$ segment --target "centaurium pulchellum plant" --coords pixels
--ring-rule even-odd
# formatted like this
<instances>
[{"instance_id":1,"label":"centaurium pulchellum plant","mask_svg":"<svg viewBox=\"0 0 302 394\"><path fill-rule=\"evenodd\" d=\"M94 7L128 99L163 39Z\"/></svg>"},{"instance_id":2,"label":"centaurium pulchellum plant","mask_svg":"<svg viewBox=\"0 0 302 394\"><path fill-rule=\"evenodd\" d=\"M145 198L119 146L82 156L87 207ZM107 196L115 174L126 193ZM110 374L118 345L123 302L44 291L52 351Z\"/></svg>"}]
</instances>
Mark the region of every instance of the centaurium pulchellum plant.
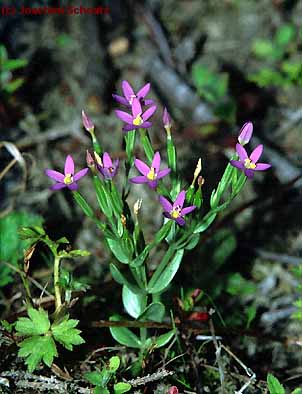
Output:
<instances>
[{"instance_id":1,"label":"centaurium pulchellum plant","mask_svg":"<svg viewBox=\"0 0 302 394\"><path fill-rule=\"evenodd\" d=\"M167 167L160 170L162 152L154 151L148 130L152 125L150 120L157 108L153 101L146 98L151 84L146 85L136 93L127 81L122 81L123 96L113 95L114 100L126 107L126 111L115 110L115 114L124 124L122 129L124 134L127 158L125 162L126 176L122 183L116 184L116 174L121 167L121 162L112 160L109 153L104 151L95 135L93 123L83 110L82 114L84 128L92 135L93 153L87 152L87 164L89 168L99 208L106 218L103 222L74 185L81 176L86 175L86 169L74 174L74 167L65 169L65 174L58 175L52 170L47 170L46 175L56 180L60 185L69 187L75 199L85 214L91 218L103 233L106 243L116 260L109 265L113 279L122 286L122 298L124 309L132 318L143 322L148 321L161 322L166 315L165 306L161 297L171 283L179 268L185 252L196 247L199 241L200 234L206 231L219 213L225 210L242 189L247 179L254 177L254 172L268 169L271 165L258 162L263 148L260 144L249 157L244 147L250 140L253 132L253 126L251 122L246 123L240 131L236 152L227 166L217 187L211 194L209 211L204 215L202 189L204 182L201 159L199 159L193 175L192 183L188 185L183 181L177 167L177 153L172 134L172 121L166 107L163 112L163 126L166 132L166 149ZM154 192L151 197L163 208L163 219L161 227L154 230L153 235L147 237L143 230L143 218L140 211L142 202L140 198L135 204L131 215L127 200L132 183L141 184L140 187L150 187ZM114 338L120 343L127 346L140 349L142 356L151 346L160 347L168 343L175 333L174 330L157 337L151 337L146 328L141 328L139 336L128 328L112 327L111 332ZM149 268L148 259L151 251L156 248L164 249L164 253L153 272ZM134 157L134 149L138 139L143 149L146 157ZM137 176L129 178L129 173L134 167L141 173ZM121 316L114 314L110 319L114 321L122 320ZM147 244L145 239L152 239Z\"/></svg>"}]
</instances>

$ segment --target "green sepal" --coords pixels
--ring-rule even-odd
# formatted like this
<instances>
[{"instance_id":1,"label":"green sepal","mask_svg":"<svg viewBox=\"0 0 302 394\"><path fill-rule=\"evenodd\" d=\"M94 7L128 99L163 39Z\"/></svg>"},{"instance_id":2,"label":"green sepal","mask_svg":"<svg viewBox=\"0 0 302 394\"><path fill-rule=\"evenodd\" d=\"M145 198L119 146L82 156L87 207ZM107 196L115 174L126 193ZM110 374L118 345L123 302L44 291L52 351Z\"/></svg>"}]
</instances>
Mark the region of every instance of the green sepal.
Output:
<instances>
[{"instance_id":1,"label":"green sepal","mask_svg":"<svg viewBox=\"0 0 302 394\"><path fill-rule=\"evenodd\" d=\"M191 202L192 204L194 193L195 193L195 189L193 185L189 185L191 186L187 189L186 194L186 202L190 204Z\"/></svg>"},{"instance_id":2,"label":"green sepal","mask_svg":"<svg viewBox=\"0 0 302 394\"><path fill-rule=\"evenodd\" d=\"M165 314L165 307L162 303L158 302L154 302L149 305L141 314L138 318L138 320L143 321L149 321L162 322L163 319Z\"/></svg>"},{"instance_id":3,"label":"green sepal","mask_svg":"<svg viewBox=\"0 0 302 394\"><path fill-rule=\"evenodd\" d=\"M111 263L110 266L110 271L113 278L116 282L124 286L124 285L128 287L133 293L138 294L143 294L143 291L135 284L131 283L131 280L123 274L121 272L117 267L116 265Z\"/></svg>"},{"instance_id":4,"label":"green sepal","mask_svg":"<svg viewBox=\"0 0 302 394\"><path fill-rule=\"evenodd\" d=\"M202 206L203 202L203 197L201 189L199 188L196 192L193 199L193 205L194 205L198 208L200 208Z\"/></svg>"},{"instance_id":5,"label":"green sepal","mask_svg":"<svg viewBox=\"0 0 302 394\"><path fill-rule=\"evenodd\" d=\"M123 304L125 309L130 316L136 319L140 316L145 309L147 301L147 297L146 294L139 293L137 292L133 292L128 286L124 285L123 284L122 296Z\"/></svg>"},{"instance_id":6,"label":"green sepal","mask_svg":"<svg viewBox=\"0 0 302 394\"><path fill-rule=\"evenodd\" d=\"M165 289L170 283L174 277L178 270L183 257L184 251L185 250L181 249L176 252L174 256L168 263L161 272L156 275L156 270L148 285L148 292L152 294L159 293Z\"/></svg>"},{"instance_id":7,"label":"green sepal","mask_svg":"<svg viewBox=\"0 0 302 394\"><path fill-rule=\"evenodd\" d=\"M139 349L143 346L139 338L129 329L125 327L110 327L110 331L113 338L119 343L126 346ZM119 321L121 320L119 316L115 315L110 317L110 321Z\"/></svg>"}]
</instances>

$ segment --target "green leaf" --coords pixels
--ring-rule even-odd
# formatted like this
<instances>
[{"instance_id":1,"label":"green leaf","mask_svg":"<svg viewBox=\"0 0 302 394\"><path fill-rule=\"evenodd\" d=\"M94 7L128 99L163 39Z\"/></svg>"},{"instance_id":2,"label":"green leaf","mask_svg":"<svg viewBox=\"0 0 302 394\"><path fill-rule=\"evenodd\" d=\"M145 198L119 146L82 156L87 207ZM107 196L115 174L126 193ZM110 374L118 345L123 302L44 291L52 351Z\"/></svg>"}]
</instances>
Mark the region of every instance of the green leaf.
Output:
<instances>
[{"instance_id":1,"label":"green leaf","mask_svg":"<svg viewBox=\"0 0 302 394\"><path fill-rule=\"evenodd\" d=\"M114 385L114 393L117 394L122 394L129 391L131 388L132 387L130 383L123 382L119 382Z\"/></svg>"},{"instance_id":2,"label":"green leaf","mask_svg":"<svg viewBox=\"0 0 302 394\"><path fill-rule=\"evenodd\" d=\"M158 302L154 302L149 305L143 312L139 317L140 322L141 321L150 321L161 322L163 319L165 312L165 307L162 303Z\"/></svg>"},{"instance_id":3,"label":"green leaf","mask_svg":"<svg viewBox=\"0 0 302 394\"><path fill-rule=\"evenodd\" d=\"M281 383L280 383L278 379L271 374L268 374L267 377L267 381L268 387L270 394L285 394L285 390Z\"/></svg>"},{"instance_id":4,"label":"green leaf","mask_svg":"<svg viewBox=\"0 0 302 394\"><path fill-rule=\"evenodd\" d=\"M127 312L131 317L136 318L142 313L145 308L147 302L147 298L146 295L141 294L132 292L125 284L123 287L122 294L123 304Z\"/></svg>"},{"instance_id":5,"label":"green leaf","mask_svg":"<svg viewBox=\"0 0 302 394\"><path fill-rule=\"evenodd\" d=\"M139 338L129 329L125 327L110 327L110 330L111 334L116 341L121 344L129 347L136 348L142 348L142 344ZM115 315L110 317L110 321L120 321L120 320L119 316Z\"/></svg>"},{"instance_id":6,"label":"green leaf","mask_svg":"<svg viewBox=\"0 0 302 394\"><path fill-rule=\"evenodd\" d=\"M59 256L63 258L69 258L84 257L89 256L91 253L89 251L78 249L74 249L76 250L67 251L63 251L59 252Z\"/></svg>"},{"instance_id":7,"label":"green leaf","mask_svg":"<svg viewBox=\"0 0 302 394\"><path fill-rule=\"evenodd\" d=\"M12 269L4 265L2 261L8 262L14 265L16 265L19 260L23 258L23 251L27 249L32 243L32 241L26 239L20 240L18 230L23 226L27 226L42 225L42 218L36 215L30 214L24 211L14 211L0 219L0 288L12 282ZM35 238L39 238L36 232L32 232Z\"/></svg>"},{"instance_id":8,"label":"green leaf","mask_svg":"<svg viewBox=\"0 0 302 394\"><path fill-rule=\"evenodd\" d=\"M133 293L138 294L142 294L142 289L141 289L135 284L131 283L130 279L123 274L118 268L116 265L111 263L110 266L110 271L113 278L119 284L127 286Z\"/></svg>"},{"instance_id":9,"label":"green leaf","mask_svg":"<svg viewBox=\"0 0 302 394\"><path fill-rule=\"evenodd\" d=\"M51 336L34 336L24 340L19 344L20 348L18 355L20 357L26 358L25 364L27 364L29 372L33 372L42 360L49 367L51 367L54 357L57 357L57 351L55 343Z\"/></svg>"},{"instance_id":10,"label":"green leaf","mask_svg":"<svg viewBox=\"0 0 302 394\"><path fill-rule=\"evenodd\" d=\"M274 52L274 47L271 41L270 40L262 39L259 39L255 40L252 46L252 50L254 54L260 58L271 58Z\"/></svg>"},{"instance_id":11,"label":"green leaf","mask_svg":"<svg viewBox=\"0 0 302 394\"><path fill-rule=\"evenodd\" d=\"M302 388L295 388L297 389L293 389L295 390L290 393L292 394L302 394Z\"/></svg>"},{"instance_id":12,"label":"green leaf","mask_svg":"<svg viewBox=\"0 0 302 394\"><path fill-rule=\"evenodd\" d=\"M247 316L247 320L246 327L249 328L251 323L255 318L256 317L257 307L254 305L249 306L246 310Z\"/></svg>"},{"instance_id":13,"label":"green leaf","mask_svg":"<svg viewBox=\"0 0 302 394\"><path fill-rule=\"evenodd\" d=\"M197 233L201 233L207 230L207 229L212 223L215 219L217 215L217 213L211 211L206 215L204 216L200 224L196 226L195 230L194 231L195 235Z\"/></svg>"},{"instance_id":14,"label":"green leaf","mask_svg":"<svg viewBox=\"0 0 302 394\"><path fill-rule=\"evenodd\" d=\"M132 255L131 251L127 246L127 245L122 238L116 239L106 238L107 243L111 251L118 261L124 264L128 264L130 263L132 259Z\"/></svg>"},{"instance_id":15,"label":"green leaf","mask_svg":"<svg viewBox=\"0 0 302 394\"><path fill-rule=\"evenodd\" d=\"M94 185L96 193L97 200L100 208L101 210L105 215L105 216L109 218L112 217L112 212L111 205L110 201L111 199L107 192L106 187L106 185L101 181L99 177L95 175L93 178Z\"/></svg>"},{"instance_id":16,"label":"green leaf","mask_svg":"<svg viewBox=\"0 0 302 394\"><path fill-rule=\"evenodd\" d=\"M56 341L62 344L65 348L69 350L73 350L73 345L79 345L85 342L83 338L79 335L81 332L80 330L75 328L78 324L78 320L72 319L65 319L58 323L54 323L51 327L52 333Z\"/></svg>"},{"instance_id":17,"label":"green leaf","mask_svg":"<svg viewBox=\"0 0 302 394\"><path fill-rule=\"evenodd\" d=\"M176 333L175 329L170 331L157 337L156 338L154 342L157 348L163 347L163 346L167 345Z\"/></svg>"},{"instance_id":18,"label":"green leaf","mask_svg":"<svg viewBox=\"0 0 302 394\"><path fill-rule=\"evenodd\" d=\"M50 324L47 312L42 309L36 310L32 308L29 308L28 311L29 318L23 317L18 318L16 325L16 330L18 335L23 336L32 336L46 334L50 328Z\"/></svg>"},{"instance_id":19,"label":"green leaf","mask_svg":"<svg viewBox=\"0 0 302 394\"><path fill-rule=\"evenodd\" d=\"M118 356L114 356L109 359L109 368L110 372L114 372L113 373L117 371L120 365L120 358Z\"/></svg>"},{"instance_id":20,"label":"green leaf","mask_svg":"<svg viewBox=\"0 0 302 394\"><path fill-rule=\"evenodd\" d=\"M97 386L101 386L102 384L102 376L100 372L101 371L91 371L93 372L88 372L84 374L84 378L90 383L93 385Z\"/></svg>"},{"instance_id":21,"label":"green leaf","mask_svg":"<svg viewBox=\"0 0 302 394\"><path fill-rule=\"evenodd\" d=\"M2 64L1 69L1 71L12 71L23 67L27 65L27 63L28 63L26 59L9 59L11 60L7 60Z\"/></svg>"},{"instance_id":22,"label":"green leaf","mask_svg":"<svg viewBox=\"0 0 302 394\"><path fill-rule=\"evenodd\" d=\"M276 33L275 37L275 41L276 45L283 47L285 47L295 38L296 32L295 26L291 24L284 24L284 25L280 27Z\"/></svg>"},{"instance_id":23,"label":"green leaf","mask_svg":"<svg viewBox=\"0 0 302 394\"><path fill-rule=\"evenodd\" d=\"M249 281L242 277L240 273L235 273L230 276L228 282L226 290L226 291L233 296L246 296L251 295L256 293L257 289L256 285L251 281Z\"/></svg>"},{"instance_id":24,"label":"green leaf","mask_svg":"<svg viewBox=\"0 0 302 394\"><path fill-rule=\"evenodd\" d=\"M166 266L163 270L159 276L153 276L150 281L148 285L148 289L149 293L159 293L165 289L170 283L174 277L178 270L183 257L184 251L185 250L181 249L176 252L174 256Z\"/></svg>"},{"instance_id":25,"label":"green leaf","mask_svg":"<svg viewBox=\"0 0 302 394\"><path fill-rule=\"evenodd\" d=\"M195 248L199 241L200 237L200 235L198 234L193 234L189 239L184 246L185 249L187 250L191 250Z\"/></svg>"}]
</instances>

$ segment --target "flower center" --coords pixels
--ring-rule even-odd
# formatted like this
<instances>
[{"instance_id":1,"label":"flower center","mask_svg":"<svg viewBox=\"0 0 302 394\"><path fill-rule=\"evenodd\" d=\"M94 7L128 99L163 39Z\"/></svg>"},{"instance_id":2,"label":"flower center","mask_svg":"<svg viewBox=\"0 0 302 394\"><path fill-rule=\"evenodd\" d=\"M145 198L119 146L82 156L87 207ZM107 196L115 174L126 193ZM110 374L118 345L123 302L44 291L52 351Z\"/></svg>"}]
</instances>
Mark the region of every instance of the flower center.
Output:
<instances>
[{"instance_id":1,"label":"flower center","mask_svg":"<svg viewBox=\"0 0 302 394\"><path fill-rule=\"evenodd\" d=\"M109 172L112 173L114 172L114 167L109 167Z\"/></svg>"},{"instance_id":2,"label":"flower center","mask_svg":"<svg viewBox=\"0 0 302 394\"><path fill-rule=\"evenodd\" d=\"M181 208L180 206L176 206L170 213L173 219L176 219L180 217L181 215Z\"/></svg>"},{"instance_id":3,"label":"flower center","mask_svg":"<svg viewBox=\"0 0 302 394\"><path fill-rule=\"evenodd\" d=\"M254 169L256 168L256 164L252 162L248 157L246 160L245 158L244 164L245 168L250 169Z\"/></svg>"},{"instance_id":4,"label":"flower center","mask_svg":"<svg viewBox=\"0 0 302 394\"><path fill-rule=\"evenodd\" d=\"M130 95L129 102L129 103L131 106L135 97L136 99L136 95Z\"/></svg>"},{"instance_id":5,"label":"flower center","mask_svg":"<svg viewBox=\"0 0 302 394\"><path fill-rule=\"evenodd\" d=\"M136 117L136 118L133 119L133 123L135 126L139 126L143 123L143 119L141 117L139 113Z\"/></svg>"},{"instance_id":6,"label":"flower center","mask_svg":"<svg viewBox=\"0 0 302 394\"><path fill-rule=\"evenodd\" d=\"M152 167L151 168L148 174L147 173L147 178L152 181L156 179L157 177L157 172L156 174L155 169L156 168Z\"/></svg>"},{"instance_id":7,"label":"flower center","mask_svg":"<svg viewBox=\"0 0 302 394\"><path fill-rule=\"evenodd\" d=\"M73 175L71 174L66 174L64 178L64 182L67 186L68 185L73 183Z\"/></svg>"}]
</instances>

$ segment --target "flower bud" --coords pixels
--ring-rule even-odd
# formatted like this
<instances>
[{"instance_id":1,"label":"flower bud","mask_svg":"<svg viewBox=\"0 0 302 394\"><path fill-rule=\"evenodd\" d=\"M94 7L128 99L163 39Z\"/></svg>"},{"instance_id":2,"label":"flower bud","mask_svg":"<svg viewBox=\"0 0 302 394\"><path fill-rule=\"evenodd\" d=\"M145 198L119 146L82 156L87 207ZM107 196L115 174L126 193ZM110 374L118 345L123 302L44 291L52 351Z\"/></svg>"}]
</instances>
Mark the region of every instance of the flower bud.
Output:
<instances>
[{"instance_id":1,"label":"flower bud","mask_svg":"<svg viewBox=\"0 0 302 394\"><path fill-rule=\"evenodd\" d=\"M142 199L139 199L135 202L134 207L134 212L135 216L137 216L141 207L142 203Z\"/></svg>"},{"instance_id":2,"label":"flower bud","mask_svg":"<svg viewBox=\"0 0 302 394\"><path fill-rule=\"evenodd\" d=\"M166 130L169 137L171 134L171 119L166 107L164 108L163 117L163 121L164 127Z\"/></svg>"},{"instance_id":3,"label":"flower bud","mask_svg":"<svg viewBox=\"0 0 302 394\"><path fill-rule=\"evenodd\" d=\"M94 156L96 161L99 166L103 167L103 163L101 158L96 151L95 153L94 151Z\"/></svg>"},{"instance_id":4,"label":"flower bud","mask_svg":"<svg viewBox=\"0 0 302 394\"><path fill-rule=\"evenodd\" d=\"M243 146L247 144L250 140L252 136L253 132L253 126L252 122L248 122L244 124L240 131L238 138L239 143Z\"/></svg>"},{"instance_id":5,"label":"flower bud","mask_svg":"<svg viewBox=\"0 0 302 394\"><path fill-rule=\"evenodd\" d=\"M95 163L93 158L90 152L87 149L86 154L86 159L87 165L90 169L91 168L95 167Z\"/></svg>"},{"instance_id":6,"label":"flower bud","mask_svg":"<svg viewBox=\"0 0 302 394\"><path fill-rule=\"evenodd\" d=\"M94 127L95 127L93 123L86 113L82 109L82 120L84 128L92 135L94 134Z\"/></svg>"}]
</instances>

